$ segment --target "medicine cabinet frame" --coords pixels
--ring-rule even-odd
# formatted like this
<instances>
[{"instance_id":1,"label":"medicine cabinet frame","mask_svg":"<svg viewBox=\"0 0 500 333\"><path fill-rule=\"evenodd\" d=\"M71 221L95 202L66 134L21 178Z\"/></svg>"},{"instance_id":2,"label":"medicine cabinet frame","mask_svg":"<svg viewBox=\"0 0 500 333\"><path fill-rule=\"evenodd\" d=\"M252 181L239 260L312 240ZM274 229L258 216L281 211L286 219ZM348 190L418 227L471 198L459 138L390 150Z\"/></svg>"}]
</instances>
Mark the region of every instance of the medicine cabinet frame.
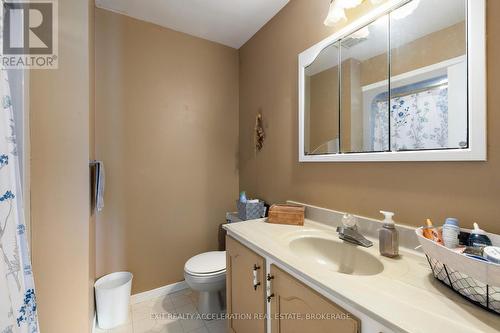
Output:
<instances>
[{"instance_id":1,"label":"medicine cabinet frame","mask_svg":"<svg viewBox=\"0 0 500 333\"><path fill-rule=\"evenodd\" d=\"M405 151L366 152L325 154L315 155L307 155L305 151L305 104L306 100L305 75L306 68L313 63L322 50L366 26L380 17L408 3L411 0L389 0L300 54L298 58L299 85L298 89L299 101L299 162L386 162L409 161L487 161L487 121L486 80L487 76L486 59L486 0L467 0L467 30L468 118L468 147L460 149Z\"/></svg>"}]
</instances>

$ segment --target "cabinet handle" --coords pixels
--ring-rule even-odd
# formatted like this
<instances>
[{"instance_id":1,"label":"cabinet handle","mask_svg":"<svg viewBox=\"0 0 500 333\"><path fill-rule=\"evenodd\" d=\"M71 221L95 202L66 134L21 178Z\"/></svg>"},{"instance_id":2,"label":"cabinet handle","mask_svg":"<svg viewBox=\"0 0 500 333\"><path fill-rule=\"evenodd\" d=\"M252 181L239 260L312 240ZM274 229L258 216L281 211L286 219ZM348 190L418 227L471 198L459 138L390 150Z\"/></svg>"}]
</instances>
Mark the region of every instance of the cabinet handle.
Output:
<instances>
[{"instance_id":1,"label":"cabinet handle","mask_svg":"<svg viewBox=\"0 0 500 333\"><path fill-rule=\"evenodd\" d=\"M258 280L258 276L257 271L261 269L261 267L255 264L253 268L253 286L255 291L257 290L258 286L262 285L261 284Z\"/></svg>"},{"instance_id":2,"label":"cabinet handle","mask_svg":"<svg viewBox=\"0 0 500 333\"><path fill-rule=\"evenodd\" d=\"M268 273L266 279L269 282L267 287L266 290L267 296L266 298L268 303L270 303L273 297L275 297L275 294L271 292L271 285L270 281L274 279L275 277L272 275Z\"/></svg>"}]
</instances>

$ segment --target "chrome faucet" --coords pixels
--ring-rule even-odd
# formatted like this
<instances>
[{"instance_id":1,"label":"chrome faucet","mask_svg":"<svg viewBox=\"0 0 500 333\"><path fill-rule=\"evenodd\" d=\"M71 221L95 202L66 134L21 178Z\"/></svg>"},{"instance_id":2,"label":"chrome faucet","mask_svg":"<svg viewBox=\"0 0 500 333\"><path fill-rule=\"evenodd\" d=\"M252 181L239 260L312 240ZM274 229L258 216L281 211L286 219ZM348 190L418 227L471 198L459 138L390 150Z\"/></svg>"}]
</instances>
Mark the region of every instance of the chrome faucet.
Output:
<instances>
[{"instance_id":1,"label":"chrome faucet","mask_svg":"<svg viewBox=\"0 0 500 333\"><path fill-rule=\"evenodd\" d=\"M336 228L340 239L351 243L365 247L369 247L373 246L373 242L370 241L358 232L356 224L356 219L354 216L345 214L342 220L343 225Z\"/></svg>"}]
</instances>

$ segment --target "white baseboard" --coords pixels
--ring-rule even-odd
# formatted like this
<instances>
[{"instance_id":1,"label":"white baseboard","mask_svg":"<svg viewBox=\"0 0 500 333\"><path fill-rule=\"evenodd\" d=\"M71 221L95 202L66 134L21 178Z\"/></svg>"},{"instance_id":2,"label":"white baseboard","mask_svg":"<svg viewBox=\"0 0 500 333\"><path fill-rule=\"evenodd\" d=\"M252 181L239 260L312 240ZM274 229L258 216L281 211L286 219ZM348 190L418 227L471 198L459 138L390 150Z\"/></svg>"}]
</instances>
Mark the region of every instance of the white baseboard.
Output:
<instances>
[{"instance_id":1,"label":"white baseboard","mask_svg":"<svg viewBox=\"0 0 500 333\"><path fill-rule=\"evenodd\" d=\"M184 280L180 282L176 283L165 286L159 288L144 292L132 295L130 300L131 304L134 304L160 297L186 289L190 288Z\"/></svg>"}]
</instances>

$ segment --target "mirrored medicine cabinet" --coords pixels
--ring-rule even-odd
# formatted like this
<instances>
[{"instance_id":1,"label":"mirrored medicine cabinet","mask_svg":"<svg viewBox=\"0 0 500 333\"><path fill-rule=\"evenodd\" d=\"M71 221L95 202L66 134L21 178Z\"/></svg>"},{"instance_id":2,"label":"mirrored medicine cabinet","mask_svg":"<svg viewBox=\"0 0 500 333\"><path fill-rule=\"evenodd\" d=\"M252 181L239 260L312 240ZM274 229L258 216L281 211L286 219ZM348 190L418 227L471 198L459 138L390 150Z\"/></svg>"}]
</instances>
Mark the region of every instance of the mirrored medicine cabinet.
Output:
<instances>
[{"instance_id":1,"label":"mirrored medicine cabinet","mask_svg":"<svg viewBox=\"0 0 500 333\"><path fill-rule=\"evenodd\" d=\"M486 161L486 101L485 0L392 0L385 3L299 55L299 158L301 162L443 161Z\"/></svg>"}]
</instances>

